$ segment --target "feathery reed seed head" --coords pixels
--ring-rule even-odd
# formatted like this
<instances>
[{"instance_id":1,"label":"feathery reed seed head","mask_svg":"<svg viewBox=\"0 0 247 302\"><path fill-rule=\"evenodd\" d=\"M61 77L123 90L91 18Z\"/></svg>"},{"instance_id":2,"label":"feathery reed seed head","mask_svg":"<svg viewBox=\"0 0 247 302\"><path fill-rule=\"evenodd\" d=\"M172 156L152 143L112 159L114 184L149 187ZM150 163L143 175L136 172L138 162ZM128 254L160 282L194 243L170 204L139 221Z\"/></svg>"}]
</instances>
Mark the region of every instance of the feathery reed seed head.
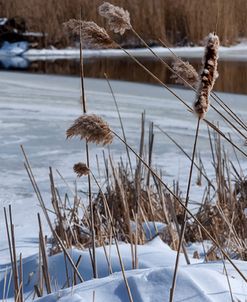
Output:
<instances>
[{"instance_id":1,"label":"feathery reed seed head","mask_svg":"<svg viewBox=\"0 0 247 302\"><path fill-rule=\"evenodd\" d=\"M85 21L74 19L70 19L70 20L64 23L63 24L66 30L70 31L71 32L76 35L80 36L83 44L88 48L114 48L115 46L114 42L112 40L109 36L105 29L98 26L95 22L91 21Z\"/></svg>"},{"instance_id":2,"label":"feathery reed seed head","mask_svg":"<svg viewBox=\"0 0 247 302\"><path fill-rule=\"evenodd\" d=\"M79 136L81 140L82 139L86 139L89 142L106 145L107 144L111 144L113 139L113 135L110 129L108 124L100 117L96 115L92 114L93 115L87 115L85 114L76 119L71 127L67 129L66 134L68 139L75 136Z\"/></svg>"},{"instance_id":3,"label":"feathery reed seed head","mask_svg":"<svg viewBox=\"0 0 247 302\"><path fill-rule=\"evenodd\" d=\"M123 8L113 5L108 2L104 2L103 4L99 6L98 10L100 15L108 20L108 22L110 29L111 30L116 33L120 33L122 35L124 34L126 30L128 30L132 28L130 21L130 15L128 11L123 9Z\"/></svg>"},{"instance_id":4,"label":"feathery reed seed head","mask_svg":"<svg viewBox=\"0 0 247 302\"><path fill-rule=\"evenodd\" d=\"M75 164L73 168L74 171L77 175L79 177L88 175L90 171L86 164L84 163L78 162L80 163Z\"/></svg>"},{"instance_id":5,"label":"feathery reed seed head","mask_svg":"<svg viewBox=\"0 0 247 302\"><path fill-rule=\"evenodd\" d=\"M210 93L213 87L218 76L217 65L218 67L218 57L219 39L217 35L213 33L210 33L207 39L207 43L205 48L205 52L203 60L203 69L200 75L200 84L197 93L197 98L194 104L194 109L199 118L204 118L205 115L209 108L209 99Z\"/></svg>"},{"instance_id":6,"label":"feathery reed seed head","mask_svg":"<svg viewBox=\"0 0 247 302\"><path fill-rule=\"evenodd\" d=\"M177 73L175 74L174 74L170 77L176 80L174 81L178 84L182 84L186 86L188 85L181 79L187 80L185 81L190 84L192 87L197 88L199 80L199 76L196 70L195 69L188 61L176 60L172 65L173 70Z\"/></svg>"}]
</instances>

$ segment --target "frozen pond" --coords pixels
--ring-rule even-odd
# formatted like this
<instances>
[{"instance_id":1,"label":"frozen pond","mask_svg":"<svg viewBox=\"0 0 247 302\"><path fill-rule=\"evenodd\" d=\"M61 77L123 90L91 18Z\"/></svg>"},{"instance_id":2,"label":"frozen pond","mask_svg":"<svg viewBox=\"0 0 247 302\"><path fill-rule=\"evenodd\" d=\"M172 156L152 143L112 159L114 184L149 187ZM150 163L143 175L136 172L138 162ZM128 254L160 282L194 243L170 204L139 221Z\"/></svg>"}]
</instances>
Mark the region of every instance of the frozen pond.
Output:
<instances>
[{"instance_id":1,"label":"frozen pond","mask_svg":"<svg viewBox=\"0 0 247 302\"><path fill-rule=\"evenodd\" d=\"M33 170L48 207L50 201L48 167L53 166L55 177L61 190L65 190L65 185L56 174L55 169L58 169L63 176L72 186L76 178L72 168L74 164L80 161L85 161L83 143L76 139L66 141L65 131L80 114L80 79L76 77L37 75L23 73L0 72L0 123L1 129L0 136L0 154L1 168L0 183L0 236L5 239L0 241L0 263L4 260L1 256L1 252L6 248L3 214L2 207L12 204L17 236L23 246L28 247L33 238L37 237L37 224L36 214L40 209L34 196L29 179L23 165L23 158L19 144L23 144L32 165ZM129 144L138 150L140 134L140 124L141 114L145 109L146 115L146 131L151 120L175 138L187 152L191 154L194 134L196 125L196 119L180 102L167 91L159 86L116 81L111 81L118 102ZM159 130L155 128L155 138L153 166L162 169L165 180L171 185L174 179L179 179L183 189L189 170L189 162L184 156ZM106 82L98 79L86 79L85 83L89 112L101 115L115 131L121 134L119 122L113 100ZM246 95L219 93L223 100L246 122L247 116L247 110ZM202 124L199 137L199 149L209 176L213 178L206 125ZM244 149L244 140L230 130L214 111L210 110L208 114L208 119L214 122L219 121L221 130L232 134L236 143ZM110 147L110 151L116 163L120 156L125 157L125 149L116 138ZM97 172L96 165L96 153L102 163L102 147L90 146L90 151L93 169ZM174 91L191 105L194 99L192 91L174 87ZM192 199L200 196L202 188L196 188L194 180L193 185ZM83 185L79 180L79 187ZM106 154L109 149L105 148Z\"/></svg>"}]
</instances>

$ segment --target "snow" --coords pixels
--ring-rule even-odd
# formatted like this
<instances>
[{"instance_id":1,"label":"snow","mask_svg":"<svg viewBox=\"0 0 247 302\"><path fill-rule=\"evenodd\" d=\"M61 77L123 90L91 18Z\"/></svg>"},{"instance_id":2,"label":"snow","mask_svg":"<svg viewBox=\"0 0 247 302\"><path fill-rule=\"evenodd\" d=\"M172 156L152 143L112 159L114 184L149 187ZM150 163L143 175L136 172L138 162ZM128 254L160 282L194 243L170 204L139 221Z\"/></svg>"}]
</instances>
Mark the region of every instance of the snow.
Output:
<instances>
[{"instance_id":1,"label":"snow","mask_svg":"<svg viewBox=\"0 0 247 302\"><path fill-rule=\"evenodd\" d=\"M168 301L176 254L158 237L143 246L138 246L138 259L139 265L138 269L132 270L131 248L129 244L119 244L127 278L133 298L134 302L159 301ZM115 245L106 248L108 255L111 248L111 256L110 260L113 272L110 276L104 251L101 247L96 249L97 265L99 275L99 279L92 279L92 274L90 258L88 251L81 251L76 249L70 250L70 254L75 263L80 256L83 256L79 266L79 270L85 282L71 288L60 290L50 295L44 297L38 300L48 302L60 300L65 301L90 301L95 293L96 301L128 301L127 293L117 254ZM175 297L175 301L231 301L227 279L222 262L202 262L202 260L191 259L191 264L187 265L183 257L181 257ZM66 280L64 256L62 253L49 257L49 270L53 289L65 287ZM24 271L24 293L27 301L31 301L31 292L33 285L37 283L38 277L38 255L26 258L23 265ZM226 267L234 299L238 299L243 302L247 297L247 285L232 268L227 262ZM3 283L3 279L7 270L7 281L9 277L10 268L0 267L0 289ZM247 273L247 262L235 261L235 264L241 269L243 273ZM73 271L67 261L70 283L73 276Z\"/></svg>"},{"instance_id":2,"label":"snow","mask_svg":"<svg viewBox=\"0 0 247 302\"><path fill-rule=\"evenodd\" d=\"M25 296L32 301L32 289L37 279L38 252L37 247L38 227L36 214L41 211L37 203L23 164L23 159L19 146L23 144L28 155L47 207L50 207L50 199L48 167L53 166L56 183L63 194L68 188L55 173L55 169L59 170L73 188L75 177L72 170L73 164L84 158L82 143L76 140L66 142L65 137L65 130L80 113L79 95L80 87L80 79L76 77L53 76L18 73L0 72L0 123L1 127L0 140L1 175L0 200L1 207L12 205L17 251L17 255L23 252ZM140 135L140 113L146 110L147 127L149 121L153 121L179 141L183 148L190 154L196 123L195 119L178 100L161 87L153 85L146 85L126 82L112 81L112 86L116 95L126 132L127 139L130 145L137 149ZM129 245L121 243L120 248L128 280L135 302L158 301L168 301L169 290L174 267L175 253L157 237L146 245L138 247L139 269L131 270L131 254ZM70 250L71 256L76 262L80 254L82 258L79 270L86 281L72 288L62 290L41 299L41 301L78 301L93 301L93 292L95 292L95 301L128 301L125 287L115 247L111 246L111 260L114 274L109 276L105 256L102 248L97 248L97 261L100 278L93 281L88 251ZM175 301L231 301L227 280L221 261L206 263L192 258L192 264L187 266L182 255L178 279ZM162 170L167 183L171 185L174 179L179 179L181 188L185 191L190 163L173 144L169 141L155 128L155 142L153 164ZM121 133L119 123L113 101L105 80L86 79L85 84L89 111L103 116L117 133ZM3 292L4 276L10 272L8 248L3 216L3 211L0 211L0 300ZM64 265L64 257L62 253L48 258L53 288L61 288L65 284ZM244 302L247 298L246 284L227 262L226 266L234 298ZM243 120L247 120L246 96L221 93L220 95L224 100ZM203 123L200 132L198 146L210 180L214 177L212 170L211 159L208 151L207 128ZM111 154L116 162L126 150L116 139L111 146ZM205 188L196 186L195 174L192 183L191 201L200 201ZM173 90L190 104L194 98L193 92L185 89L175 88ZM95 154L101 158L102 147L89 146L92 163L92 169L96 170ZM211 109L207 115L210 121L219 121L223 132L231 131ZM234 261L242 272L247 276L247 262ZM237 144L243 147L245 142L235 134ZM201 253L201 246L189 247L190 256L195 248ZM239 155L244 171L246 171L246 163ZM42 217L45 234L50 234ZM79 181L78 186L83 190L83 183ZM226 148L229 154L233 154L231 148ZM9 292L9 299L13 301L13 296ZM160 229L165 225L157 224Z\"/></svg>"},{"instance_id":3,"label":"snow","mask_svg":"<svg viewBox=\"0 0 247 302\"><path fill-rule=\"evenodd\" d=\"M18 56L24 53L28 48L28 42L23 41L19 42L10 43L6 41L5 40L0 49L0 58L3 57L12 57Z\"/></svg>"},{"instance_id":4,"label":"snow","mask_svg":"<svg viewBox=\"0 0 247 302\"><path fill-rule=\"evenodd\" d=\"M0 26L1 26L5 25L8 19L6 18L0 18Z\"/></svg>"},{"instance_id":5,"label":"snow","mask_svg":"<svg viewBox=\"0 0 247 302\"><path fill-rule=\"evenodd\" d=\"M42 59L57 58L79 58L79 49L72 48L62 49L50 48L52 49L30 49L26 52L25 52L24 56L30 60ZM247 45L246 41L231 47L220 47L219 50L220 59L224 60L226 59L242 61L247 61ZM104 57L125 57L128 55L119 49L86 49L82 51L85 58ZM192 58L201 58L204 52L204 47L197 47L181 47L171 48L172 51L177 55L181 57ZM130 54L139 57L151 57L153 56L149 50L145 48L140 48L136 49L126 49ZM167 48L161 47L153 47L152 50L160 56L165 57L172 57L172 53Z\"/></svg>"}]
</instances>

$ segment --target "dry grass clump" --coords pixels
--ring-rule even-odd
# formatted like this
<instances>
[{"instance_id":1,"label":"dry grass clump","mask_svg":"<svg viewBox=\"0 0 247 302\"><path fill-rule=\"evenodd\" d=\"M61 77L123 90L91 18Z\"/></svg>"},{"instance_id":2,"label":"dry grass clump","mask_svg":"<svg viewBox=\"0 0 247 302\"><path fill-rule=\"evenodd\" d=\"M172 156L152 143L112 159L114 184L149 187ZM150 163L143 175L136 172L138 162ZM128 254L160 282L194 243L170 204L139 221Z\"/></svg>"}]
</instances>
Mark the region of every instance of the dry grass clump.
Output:
<instances>
[{"instance_id":1,"label":"dry grass clump","mask_svg":"<svg viewBox=\"0 0 247 302\"><path fill-rule=\"evenodd\" d=\"M76 119L70 128L68 128L66 132L67 138L70 138L75 136L79 136L81 140L84 139L88 141L86 142L90 142L98 144L102 144L104 145L111 144L113 139L113 135L109 126L102 118L98 116L93 114L89 115L85 114Z\"/></svg>"},{"instance_id":2,"label":"dry grass clump","mask_svg":"<svg viewBox=\"0 0 247 302\"><path fill-rule=\"evenodd\" d=\"M246 179L241 177L237 172L237 168L233 164L226 155L218 139L215 143L214 151L215 161L215 171L217 186L214 201L209 193L206 197L205 201L199 209L196 217L212 236L219 242L221 246L226 248L232 256L243 260L247 260L247 219L246 215L247 203L247 184ZM198 225L193 222L188 224L188 228L186 234L186 240L192 242L206 240L208 236L202 231L198 233ZM231 178L233 174L235 178Z\"/></svg>"},{"instance_id":3,"label":"dry grass clump","mask_svg":"<svg viewBox=\"0 0 247 302\"><path fill-rule=\"evenodd\" d=\"M126 30L128 30L132 28L130 21L130 15L128 11L123 9L123 8L113 5L108 2L104 2L103 4L99 6L98 10L100 15L107 19L108 23L109 26L112 31L116 33L120 33L122 35L124 34Z\"/></svg>"},{"instance_id":4,"label":"dry grass clump","mask_svg":"<svg viewBox=\"0 0 247 302\"><path fill-rule=\"evenodd\" d=\"M218 57L219 39L217 35L213 33L210 33L207 39L207 43L205 48L205 52L203 60L203 69L200 76L200 85L197 94L197 98L194 104L194 109L199 118L203 118L208 110L209 108L209 99L210 93L218 76L217 68L218 62L217 64Z\"/></svg>"},{"instance_id":5,"label":"dry grass clump","mask_svg":"<svg viewBox=\"0 0 247 302\"><path fill-rule=\"evenodd\" d=\"M116 166L112 164L112 159L108 158L111 163L111 168L106 167L107 178L104 192L100 191L92 197L95 232L95 242L96 246L101 246L109 243L114 232L117 240L123 241L129 243L135 242L139 244L145 244L149 238L158 234L158 230L156 229L155 222L164 222L167 226L160 234L161 238L174 249L176 249L178 241L177 227L180 223L179 219L183 209L177 206L171 195L162 189L159 185L152 183L147 186L146 182L147 178L147 174L143 172L139 184L141 197L139 198L138 211L138 217L136 212L137 204L137 189L136 184L128 167L121 163ZM84 198L76 194L73 206L69 207L68 201L53 209L56 215L55 227L56 231L65 243L67 248L74 246L81 248L93 247L90 225L90 207L84 207ZM53 254L61 250L54 240L51 252ZM80 162L76 170L80 173ZM110 211L110 218L107 209L108 207ZM56 200L57 196L52 198Z\"/></svg>"},{"instance_id":6,"label":"dry grass clump","mask_svg":"<svg viewBox=\"0 0 247 302\"><path fill-rule=\"evenodd\" d=\"M65 28L68 32L72 32L73 34L81 37L81 40L85 48L114 48L114 43L107 33L104 28L98 26L95 22L91 21L85 21L74 19L70 19L70 20L64 23L63 24Z\"/></svg>"},{"instance_id":7,"label":"dry grass clump","mask_svg":"<svg viewBox=\"0 0 247 302\"><path fill-rule=\"evenodd\" d=\"M78 162L80 163L75 164L73 167L74 172L76 173L78 177L85 176L89 174L90 172L90 170L85 163L84 163Z\"/></svg>"},{"instance_id":8,"label":"dry grass clump","mask_svg":"<svg viewBox=\"0 0 247 302\"><path fill-rule=\"evenodd\" d=\"M172 74L171 78L175 79L175 83L179 84L186 85L185 81L181 80L183 79L192 86L192 87L197 88L199 80L199 76L197 72L193 66L187 61L184 62L184 61L178 59L172 64L172 68L176 72Z\"/></svg>"}]
</instances>

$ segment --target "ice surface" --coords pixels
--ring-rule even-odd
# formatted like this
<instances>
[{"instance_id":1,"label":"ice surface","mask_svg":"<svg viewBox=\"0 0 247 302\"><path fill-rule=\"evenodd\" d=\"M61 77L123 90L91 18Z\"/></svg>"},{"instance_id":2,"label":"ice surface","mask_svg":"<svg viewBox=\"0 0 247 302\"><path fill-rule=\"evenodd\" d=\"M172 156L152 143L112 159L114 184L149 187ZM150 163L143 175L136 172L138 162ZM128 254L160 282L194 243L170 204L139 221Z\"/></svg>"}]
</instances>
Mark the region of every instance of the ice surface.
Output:
<instances>
[{"instance_id":1,"label":"ice surface","mask_svg":"<svg viewBox=\"0 0 247 302\"><path fill-rule=\"evenodd\" d=\"M74 163L85 160L83 143L75 139L66 142L65 131L81 113L80 104L80 79L76 77L53 76L18 73L0 72L0 127L0 145L1 172L0 201L1 209L11 203L17 241L17 253L22 252L28 267L33 271L37 262L37 247L38 227L36 214L41 211L38 205L26 172L23 166L23 158L19 145L23 143L47 206L50 207L50 194L48 169L51 165L59 188L63 193L67 190L66 186L56 173L55 169L59 170L73 188L75 177L72 168ZM145 109L148 130L148 122L152 121L173 136L190 155L197 120L174 96L159 86L112 81L112 86L118 102L129 144L138 150L140 131L140 115ZM166 245L155 242L161 250L161 256L153 257L154 244L150 252L148 244L143 250L141 269L127 274L130 285L137 301L159 301L166 296L170 285L174 255ZM180 272L178 284L180 289L176 301L231 301L225 275L222 272L222 263L215 264L193 264L188 268L183 266ZM110 299L114 301L127 301L125 289L121 272L101 280L89 281L71 290L66 290L49 297L46 301L55 301L60 295L63 301L85 301L92 300L93 290L97 291L95 302ZM153 166L162 169L165 181L172 185L173 179L179 179L181 187L185 191L189 168L189 162L169 140L155 128L155 141ZM111 94L105 80L86 79L85 84L89 112L98 114L104 117L115 131L121 134L119 123ZM247 117L246 96L220 93L224 100L244 121ZM206 126L202 123L198 145L209 177L213 178ZM3 278L9 258L6 234L4 227L3 210L0 214L0 273ZM233 276L230 280L236 297L243 301L247 298L246 285L229 269ZM125 154L125 148L116 138L110 148L115 161ZM190 90L174 88L174 91L191 105L195 96ZM191 200L200 201L204 189L196 185L194 176L192 184ZM97 172L95 155L102 157L102 147L90 146L90 154L92 161L92 169ZM222 131L233 133L213 110L209 110L208 119L212 121L219 121ZM234 141L244 149L244 140L234 133ZM53 257L50 261L59 265L63 257L57 256ZM88 266L88 261L82 263L84 275ZM104 263L102 252L99 248L100 265ZM246 264L241 262L239 267L246 272ZM84 188L83 182L78 181L79 190ZM128 266L129 252L124 253ZM239 156L245 170L246 164ZM226 148L233 155L231 147ZM120 247L129 250L128 245ZM79 251L73 251L77 257ZM32 288L27 286L27 293ZM44 233L49 234L47 227ZM107 276L103 271L102 277ZM54 274L57 269L55 265Z\"/></svg>"}]
</instances>

